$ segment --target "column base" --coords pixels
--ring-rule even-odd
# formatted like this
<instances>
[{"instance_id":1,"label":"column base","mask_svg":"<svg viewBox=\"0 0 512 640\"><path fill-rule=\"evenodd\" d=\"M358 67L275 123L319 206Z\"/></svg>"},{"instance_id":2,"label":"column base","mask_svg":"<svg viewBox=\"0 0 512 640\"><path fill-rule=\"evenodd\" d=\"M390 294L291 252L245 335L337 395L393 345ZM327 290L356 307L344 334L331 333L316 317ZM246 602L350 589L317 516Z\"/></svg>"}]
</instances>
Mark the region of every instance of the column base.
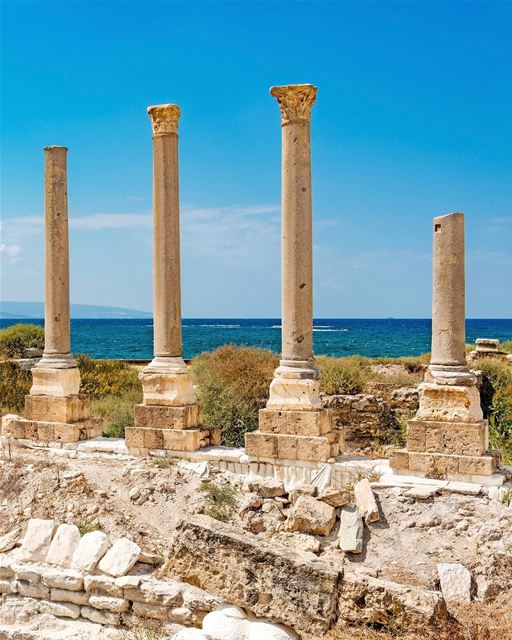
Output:
<instances>
[{"instance_id":1,"label":"column base","mask_svg":"<svg viewBox=\"0 0 512 640\"><path fill-rule=\"evenodd\" d=\"M25 396L25 404L24 417L29 420L47 422L53 422L70 424L89 419L90 415L90 398L83 394L72 395L64 397L54 397L46 395L31 395Z\"/></svg>"},{"instance_id":2,"label":"column base","mask_svg":"<svg viewBox=\"0 0 512 640\"><path fill-rule=\"evenodd\" d=\"M33 381L30 391L30 395L37 396L47 396L57 398L64 398L78 395L80 387L80 374L75 362L74 366L60 367L47 366L48 361L43 357L35 367L31 370Z\"/></svg>"},{"instance_id":3,"label":"column base","mask_svg":"<svg viewBox=\"0 0 512 640\"><path fill-rule=\"evenodd\" d=\"M324 409L313 411L281 411L268 408L260 410L259 416L259 430L245 435L245 451L247 455L258 458L276 458L290 460L300 460L316 462L325 462L331 458L335 458L343 451L344 445L343 433L333 429L333 419L332 410Z\"/></svg>"},{"instance_id":4,"label":"column base","mask_svg":"<svg viewBox=\"0 0 512 640\"><path fill-rule=\"evenodd\" d=\"M144 405L158 405L180 407L196 404L197 400L193 386L193 381L186 364L181 357L156 357L139 375L143 389Z\"/></svg>"},{"instance_id":5,"label":"column base","mask_svg":"<svg viewBox=\"0 0 512 640\"><path fill-rule=\"evenodd\" d=\"M416 418L408 422L407 450L411 452L424 453L435 453L466 456L482 456L488 450L488 424L486 419L475 423L430 421L420 420Z\"/></svg>"},{"instance_id":6,"label":"column base","mask_svg":"<svg viewBox=\"0 0 512 640\"><path fill-rule=\"evenodd\" d=\"M2 436L7 436L19 439L24 439L46 444L50 446L53 443L71 443L94 438L102 434L102 421L97 419L88 419L76 423L36 420L32 420L17 416L3 416L1 430Z\"/></svg>"},{"instance_id":7,"label":"column base","mask_svg":"<svg viewBox=\"0 0 512 640\"><path fill-rule=\"evenodd\" d=\"M220 427L207 427L202 424L202 411L197 404L181 406L155 405L137 404L134 408L134 427L130 427L125 430L126 446L132 450L153 449L180 451L194 451L206 447L220 445Z\"/></svg>"},{"instance_id":8,"label":"column base","mask_svg":"<svg viewBox=\"0 0 512 640\"><path fill-rule=\"evenodd\" d=\"M453 476L491 476L497 469L499 462L498 456L489 454L478 456L456 455L426 452L414 452L403 449L392 452L389 459L390 467L398 473L409 471L414 474L419 473L425 477L444 479Z\"/></svg>"},{"instance_id":9,"label":"column base","mask_svg":"<svg viewBox=\"0 0 512 640\"><path fill-rule=\"evenodd\" d=\"M475 384L464 385L432 382L427 381L418 385L419 399L419 408L416 416L416 420L437 421L448 423L480 423L483 417L479 392Z\"/></svg>"}]
</instances>

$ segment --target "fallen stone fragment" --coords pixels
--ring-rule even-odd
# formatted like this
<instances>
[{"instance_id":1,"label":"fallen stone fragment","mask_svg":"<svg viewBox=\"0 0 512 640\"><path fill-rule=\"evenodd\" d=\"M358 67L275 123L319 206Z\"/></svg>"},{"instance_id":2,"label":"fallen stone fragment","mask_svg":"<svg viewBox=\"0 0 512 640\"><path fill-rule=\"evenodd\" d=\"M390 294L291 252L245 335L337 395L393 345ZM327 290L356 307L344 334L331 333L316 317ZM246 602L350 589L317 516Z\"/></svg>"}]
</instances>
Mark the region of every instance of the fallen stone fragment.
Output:
<instances>
[{"instance_id":1,"label":"fallen stone fragment","mask_svg":"<svg viewBox=\"0 0 512 640\"><path fill-rule=\"evenodd\" d=\"M22 555L23 559L29 560L36 562L45 560L49 549L55 528L55 520L30 519L28 523L27 530L22 543Z\"/></svg>"},{"instance_id":2,"label":"fallen stone fragment","mask_svg":"<svg viewBox=\"0 0 512 640\"><path fill-rule=\"evenodd\" d=\"M197 515L184 520L178 525L171 549L168 567L170 575L179 580L190 583L245 609L254 615L293 627L299 634L312 633L319 637L330 629L335 620L339 583L343 572L323 561L262 540L258 537L247 532L240 532L236 526L220 522L206 516Z\"/></svg>"},{"instance_id":3,"label":"fallen stone fragment","mask_svg":"<svg viewBox=\"0 0 512 640\"><path fill-rule=\"evenodd\" d=\"M353 553L361 553L363 549L363 529L364 527L362 518L358 511L354 506L346 505L341 509L339 536L339 546L342 551Z\"/></svg>"},{"instance_id":4,"label":"fallen stone fragment","mask_svg":"<svg viewBox=\"0 0 512 640\"><path fill-rule=\"evenodd\" d=\"M272 478L260 478L247 481L249 491L254 492L265 498L271 498L285 495L285 490L283 482Z\"/></svg>"},{"instance_id":5,"label":"fallen stone fragment","mask_svg":"<svg viewBox=\"0 0 512 640\"><path fill-rule=\"evenodd\" d=\"M368 479L365 478L355 484L354 489L355 502L358 510L363 519L368 523L377 521L380 519L380 515L376 500Z\"/></svg>"},{"instance_id":6,"label":"fallen stone fragment","mask_svg":"<svg viewBox=\"0 0 512 640\"><path fill-rule=\"evenodd\" d=\"M407 490L402 494L405 496L417 500L427 500L433 497L437 494L439 490L437 487L427 486L418 485Z\"/></svg>"},{"instance_id":7,"label":"fallen stone fragment","mask_svg":"<svg viewBox=\"0 0 512 640\"><path fill-rule=\"evenodd\" d=\"M347 491L341 491L333 488L329 488L321 492L317 499L335 508L338 508L350 503L351 499L350 493Z\"/></svg>"},{"instance_id":8,"label":"fallen stone fragment","mask_svg":"<svg viewBox=\"0 0 512 640\"><path fill-rule=\"evenodd\" d=\"M171 637L171 640L209 640L203 632L197 629L191 628L186 629L182 629L176 634Z\"/></svg>"},{"instance_id":9,"label":"fallen stone fragment","mask_svg":"<svg viewBox=\"0 0 512 640\"><path fill-rule=\"evenodd\" d=\"M289 495L290 502L295 503L300 496L303 495L311 497L315 497L318 492L318 488L316 485L307 484L297 487L290 492Z\"/></svg>"},{"instance_id":10,"label":"fallen stone fragment","mask_svg":"<svg viewBox=\"0 0 512 640\"><path fill-rule=\"evenodd\" d=\"M60 524L50 545L46 560L47 564L54 564L63 567L69 567L72 561L73 555L80 541L80 531L75 525L65 524Z\"/></svg>"},{"instance_id":11,"label":"fallen stone fragment","mask_svg":"<svg viewBox=\"0 0 512 640\"><path fill-rule=\"evenodd\" d=\"M292 549L315 554L320 551L320 542L314 537L308 534L284 532L281 531L274 535L272 539L285 546Z\"/></svg>"},{"instance_id":12,"label":"fallen stone fragment","mask_svg":"<svg viewBox=\"0 0 512 640\"><path fill-rule=\"evenodd\" d=\"M245 612L236 606L224 605L217 610L207 614L203 621L202 630L210 640L245 640L248 634L249 626Z\"/></svg>"},{"instance_id":13,"label":"fallen stone fragment","mask_svg":"<svg viewBox=\"0 0 512 640\"><path fill-rule=\"evenodd\" d=\"M469 603L471 600L471 574L468 569L461 564L457 563L439 563L437 567L440 583L441 591L447 603L450 604Z\"/></svg>"},{"instance_id":14,"label":"fallen stone fragment","mask_svg":"<svg viewBox=\"0 0 512 640\"><path fill-rule=\"evenodd\" d=\"M307 496L299 496L296 502L291 509L286 524L287 531L292 532L298 532L316 535L329 535L332 530L336 520L336 512L334 508L327 504Z\"/></svg>"},{"instance_id":15,"label":"fallen stone fragment","mask_svg":"<svg viewBox=\"0 0 512 640\"><path fill-rule=\"evenodd\" d=\"M98 569L102 572L115 577L119 577L126 574L134 565L138 560L141 550L137 544L127 538L119 538L101 560L98 565Z\"/></svg>"},{"instance_id":16,"label":"fallen stone fragment","mask_svg":"<svg viewBox=\"0 0 512 640\"><path fill-rule=\"evenodd\" d=\"M446 604L441 593L404 585L364 575L360 572L351 572L344 575L341 587L338 605L340 618L346 622L360 624L372 624L387 625L391 622L395 625L413 625L439 623L447 617Z\"/></svg>"},{"instance_id":17,"label":"fallen stone fragment","mask_svg":"<svg viewBox=\"0 0 512 640\"><path fill-rule=\"evenodd\" d=\"M0 537L0 553L4 553L9 551L15 547L19 539L21 532L20 528L15 528L15 529Z\"/></svg>"},{"instance_id":18,"label":"fallen stone fragment","mask_svg":"<svg viewBox=\"0 0 512 640\"><path fill-rule=\"evenodd\" d=\"M247 511L259 509L263 503L262 497L258 494L252 492L245 495L242 500L239 510L240 515L244 515Z\"/></svg>"},{"instance_id":19,"label":"fallen stone fragment","mask_svg":"<svg viewBox=\"0 0 512 640\"><path fill-rule=\"evenodd\" d=\"M93 531L86 534L81 538L72 558L72 566L77 569L84 571L93 571L99 561L103 556L107 550L108 546L108 538L106 534L100 531Z\"/></svg>"},{"instance_id":20,"label":"fallen stone fragment","mask_svg":"<svg viewBox=\"0 0 512 640\"><path fill-rule=\"evenodd\" d=\"M296 640L297 636L294 632L280 625L276 625L267 621L251 619L249 619L248 633L245 640Z\"/></svg>"},{"instance_id":21,"label":"fallen stone fragment","mask_svg":"<svg viewBox=\"0 0 512 640\"><path fill-rule=\"evenodd\" d=\"M120 622L120 614L115 613L106 611L101 611L92 607L86 606L81 607L81 616L86 619L101 625L112 626L118 626Z\"/></svg>"}]
</instances>

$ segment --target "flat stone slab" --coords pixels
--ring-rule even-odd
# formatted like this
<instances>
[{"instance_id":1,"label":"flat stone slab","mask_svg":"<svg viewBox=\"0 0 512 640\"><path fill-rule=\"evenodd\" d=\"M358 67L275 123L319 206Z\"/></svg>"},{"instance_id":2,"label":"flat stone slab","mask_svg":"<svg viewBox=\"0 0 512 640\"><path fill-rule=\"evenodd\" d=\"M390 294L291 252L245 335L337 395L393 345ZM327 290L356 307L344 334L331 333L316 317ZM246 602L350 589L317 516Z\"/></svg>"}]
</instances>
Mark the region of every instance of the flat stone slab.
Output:
<instances>
[{"instance_id":1,"label":"flat stone slab","mask_svg":"<svg viewBox=\"0 0 512 640\"><path fill-rule=\"evenodd\" d=\"M255 615L293 627L297 632L321 635L329 629L335 621L339 586L343 572L320 560L312 559L311 555L298 553L276 543L269 543L252 534L240 531L235 527L202 515L197 515L181 522L177 529L171 550L168 568L174 578L188 582L243 608Z\"/></svg>"},{"instance_id":2,"label":"flat stone slab","mask_svg":"<svg viewBox=\"0 0 512 640\"><path fill-rule=\"evenodd\" d=\"M424 486L418 485L406 490L403 495L412 498L416 500L427 500L439 493L439 488L435 486Z\"/></svg>"}]
</instances>

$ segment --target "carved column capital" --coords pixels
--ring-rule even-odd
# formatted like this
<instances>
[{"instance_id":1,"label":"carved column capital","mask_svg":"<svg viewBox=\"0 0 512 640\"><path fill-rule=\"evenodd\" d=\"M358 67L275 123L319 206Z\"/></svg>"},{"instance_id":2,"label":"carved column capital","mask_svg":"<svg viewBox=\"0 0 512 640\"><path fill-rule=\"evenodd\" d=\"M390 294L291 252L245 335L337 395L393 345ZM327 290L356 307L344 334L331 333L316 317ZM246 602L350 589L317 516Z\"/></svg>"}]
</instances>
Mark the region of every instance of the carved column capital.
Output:
<instances>
[{"instance_id":1,"label":"carved column capital","mask_svg":"<svg viewBox=\"0 0 512 640\"><path fill-rule=\"evenodd\" d=\"M317 89L314 85L308 84L297 85L275 86L270 89L270 94L277 99L281 111L282 119L282 126L293 122L309 122L311 114L311 108L316 100Z\"/></svg>"},{"instance_id":2,"label":"carved column capital","mask_svg":"<svg viewBox=\"0 0 512 640\"><path fill-rule=\"evenodd\" d=\"M151 122L153 133L155 135L160 135L177 134L178 130L178 123L180 115L180 109L178 105L172 104L165 104L163 105L159 105L151 106L147 109Z\"/></svg>"}]
</instances>

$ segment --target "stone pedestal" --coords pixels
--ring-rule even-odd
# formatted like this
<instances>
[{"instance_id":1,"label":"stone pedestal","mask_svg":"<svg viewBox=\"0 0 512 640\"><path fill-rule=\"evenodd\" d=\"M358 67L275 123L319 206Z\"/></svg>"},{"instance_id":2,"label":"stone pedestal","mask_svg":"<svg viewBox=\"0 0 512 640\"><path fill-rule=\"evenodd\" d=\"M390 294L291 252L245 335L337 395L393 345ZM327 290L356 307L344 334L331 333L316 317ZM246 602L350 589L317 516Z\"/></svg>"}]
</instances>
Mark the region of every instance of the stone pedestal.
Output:
<instances>
[{"instance_id":1,"label":"stone pedestal","mask_svg":"<svg viewBox=\"0 0 512 640\"><path fill-rule=\"evenodd\" d=\"M497 465L497 457L488 451L488 423L483 417L476 377L467 367L465 353L464 232L464 214L456 213L434 219L433 306L432 339L432 353L431 362L423 383L419 385L419 409L414 419L408 422L407 449L392 452L389 465L400 473L413 473L433 477L488 476L493 474Z\"/></svg>"},{"instance_id":2,"label":"stone pedestal","mask_svg":"<svg viewBox=\"0 0 512 640\"><path fill-rule=\"evenodd\" d=\"M220 444L220 429L202 426L202 415L198 406L192 378L182 357L179 207L178 149L178 124L181 111L176 104L149 106L148 111L153 129L154 193L154 263L153 276L154 310L154 359L139 375L143 389L143 404L134 406L134 427L126 429L126 445L135 453L145 453L149 449L191 451L207 446Z\"/></svg>"},{"instance_id":3,"label":"stone pedestal","mask_svg":"<svg viewBox=\"0 0 512 640\"><path fill-rule=\"evenodd\" d=\"M500 350L500 344L499 340L493 339L480 338L476 340L475 349L469 353L467 359L469 363L475 363L475 367L478 367L478 360L485 358L494 358L505 362L509 362L508 354Z\"/></svg>"},{"instance_id":4,"label":"stone pedestal","mask_svg":"<svg viewBox=\"0 0 512 640\"><path fill-rule=\"evenodd\" d=\"M325 461L338 455L343 447L342 436L333 429L332 411L323 409L320 397L319 373L313 356L312 235L311 163L310 156L310 111L316 97L316 87L309 85L290 85L281 87L273 87L270 92L278 100L282 117L282 357L271 384L268 404L259 414L259 431L246 435L245 448L248 455L260 458L277 458L294 460Z\"/></svg>"},{"instance_id":5,"label":"stone pedestal","mask_svg":"<svg viewBox=\"0 0 512 640\"><path fill-rule=\"evenodd\" d=\"M44 442L74 442L102 434L101 421L90 419L90 403L87 397L80 394L80 374L76 362L70 352L69 247L68 230L67 175L67 147L50 146L45 148L45 341L43 356L31 370L33 381L30 393L25 399L24 418L11 419L2 423L2 434Z\"/></svg>"}]
</instances>

